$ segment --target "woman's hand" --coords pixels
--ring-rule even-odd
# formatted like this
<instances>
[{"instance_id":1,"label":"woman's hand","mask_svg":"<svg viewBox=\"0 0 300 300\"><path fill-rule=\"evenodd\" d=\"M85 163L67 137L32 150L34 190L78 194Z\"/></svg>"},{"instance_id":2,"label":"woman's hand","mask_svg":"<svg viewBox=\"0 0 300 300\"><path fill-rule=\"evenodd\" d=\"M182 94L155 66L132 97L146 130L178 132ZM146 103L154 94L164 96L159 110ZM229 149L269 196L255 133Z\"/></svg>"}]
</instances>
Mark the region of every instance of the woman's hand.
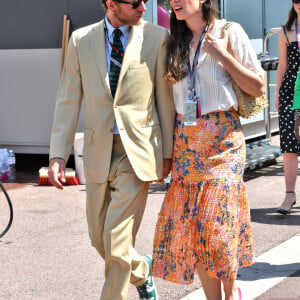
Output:
<instances>
[{"instance_id":1,"label":"woman's hand","mask_svg":"<svg viewBox=\"0 0 300 300\"><path fill-rule=\"evenodd\" d=\"M217 60L220 61L225 54L228 54L227 50L228 42L228 33L226 30L222 39L218 39L214 37L211 33L207 33L204 40L203 45L203 50L209 54Z\"/></svg>"},{"instance_id":2,"label":"woman's hand","mask_svg":"<svg viewBox=\"0 0 300 300\"><path fill-rule=\"evenodd\" d=\"M161 184L164 184L164 179L167 178L170 172L171 168L172 159L163 158L163 171L162 178L158 180L154 181Z\"/></svg>"},{"instance_id":3,"label":"woman's hand","mask_svg":"<svg viewBox=\"0 0 300 300\"><path fill-rule=\"evenodd\" d=\"M221 39L214 38L210 33L207 34L203 45L203 49L211 56L222 64L224 68L243 91L255 97L259 97L263 95L264 91L264 81L263 77L255 73L244 66L234 58L234 55L231 47L228 47L229 38L229 34L226 29L224 32L223 38Z\"/></svg>"}]
</instances>

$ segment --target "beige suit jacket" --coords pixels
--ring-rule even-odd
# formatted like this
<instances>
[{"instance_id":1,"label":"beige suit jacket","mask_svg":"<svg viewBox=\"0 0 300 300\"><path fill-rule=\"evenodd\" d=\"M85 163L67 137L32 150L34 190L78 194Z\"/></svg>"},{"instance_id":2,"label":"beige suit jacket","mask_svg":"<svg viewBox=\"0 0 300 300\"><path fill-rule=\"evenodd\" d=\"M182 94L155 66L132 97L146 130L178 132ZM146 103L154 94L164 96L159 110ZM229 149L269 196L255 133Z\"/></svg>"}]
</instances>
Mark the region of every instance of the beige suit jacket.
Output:
<instances>
[{"instance_id":1,"label":"beige suit jacket","mask_svg":"<svg viewBox=\"0 0 300 300\"><path fill-rule=\"evenodd\" d=\"M149 181L161 178L162 174L162 158L172 158L173 134L175 111L172 95L172 87L162 78L165 70L165 48L163 44L167 35L165 29L144 21L139 25L131 28L127 45L124 56L117 89L114 100L110 91L106 60L105 48L104 21L74 31L70 39L64 68L59 86L51 138L50 147L50 158L59 157L67 160L72 149L80 110L84 101L85 119L83 161L86 179L92 182L104 182L107 178L109 171L112 147L114 120L117 124L123 145L134 170L139 178L144 181Z\"/></svg>"}]
</instances>

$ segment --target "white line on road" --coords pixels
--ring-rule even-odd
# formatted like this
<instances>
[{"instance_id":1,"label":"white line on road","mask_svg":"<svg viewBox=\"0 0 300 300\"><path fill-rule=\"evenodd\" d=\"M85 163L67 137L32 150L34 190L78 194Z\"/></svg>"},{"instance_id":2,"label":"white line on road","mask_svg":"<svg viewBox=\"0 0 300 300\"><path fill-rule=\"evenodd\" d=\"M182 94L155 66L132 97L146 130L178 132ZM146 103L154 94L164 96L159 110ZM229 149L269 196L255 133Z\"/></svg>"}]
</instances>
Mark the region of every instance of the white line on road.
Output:
<instances>
[{"instance_id":1,"label":"white line on road","mask_svg":"<svg viewBox=\"0 0 300 300\"><path fill-rule=\"evenodd\" d=\"M243 300L252 300L265 292L286 278L290 276L299 270L300 270L300 234L297 235L256 258L256 263L251 267L239 270L239 276L237 282L242 291ZM182 300L196 300L206 299L202 288L181 299Z\"/></svg>"}]
</instances>

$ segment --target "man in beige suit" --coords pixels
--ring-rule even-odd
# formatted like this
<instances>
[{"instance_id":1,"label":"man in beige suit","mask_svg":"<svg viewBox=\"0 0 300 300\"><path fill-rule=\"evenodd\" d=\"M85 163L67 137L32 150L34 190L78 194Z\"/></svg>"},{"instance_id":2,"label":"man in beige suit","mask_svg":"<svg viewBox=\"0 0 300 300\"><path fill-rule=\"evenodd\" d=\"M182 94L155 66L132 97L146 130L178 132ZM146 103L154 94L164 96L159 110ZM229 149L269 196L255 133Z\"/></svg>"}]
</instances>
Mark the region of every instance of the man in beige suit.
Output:
<instances>
[{"instance_id":1,"label":"man in beige suit","mask_svg":"<svg viewBox=\"0 0 300 300\"><path fill-rule=\"evenodd\" d=\"M84 102L85 114L84 145L83 156L87 195L87 220L91 242L105 261L105 281L100 299L127 299L129 283L133 283L138 289L140 299L159 299L150 273L152 261L151 256L142 257L134 249L135 238L143 215L150 181L162 180L169 174L172 152L172 140L175 111L170 87L163 78L165 67L165 55L164 42L167 36L166 30L142 20L142 15L146 10L145 3L140 0L129 1L121 0L102 0L107 13L105 18L98 23L76 30L71 36L58 93L50 146L49 177L53 185L60 189L63 188L65 165L71 151L82 102ZM120 72L113 92L114 83L110 81L110 72L118 67Z\"/></svg>"}]
</instances>

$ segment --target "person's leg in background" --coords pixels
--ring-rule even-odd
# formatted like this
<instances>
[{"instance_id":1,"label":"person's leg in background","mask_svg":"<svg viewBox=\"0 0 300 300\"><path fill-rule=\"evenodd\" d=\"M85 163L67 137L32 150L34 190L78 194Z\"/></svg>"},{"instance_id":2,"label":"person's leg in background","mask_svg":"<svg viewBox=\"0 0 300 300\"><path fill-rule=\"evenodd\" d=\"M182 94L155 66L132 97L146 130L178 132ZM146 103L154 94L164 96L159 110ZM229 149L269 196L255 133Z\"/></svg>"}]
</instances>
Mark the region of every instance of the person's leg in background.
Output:
<instances>
[{"instance_id":1,"label":"person's leg in background","mask_svg":"<svg viewBox=\"0 0 300 300\"><path fill-rule=\"evenodd\" d=\"M287 214L290 212L291 208L296 201L295 187L297 178L298 170L298 155L295 153L284 153L283 156L284 168L285 180L286 190L286 194L283 202L280 206L277 212L285 214Z\"/></svg>"}]
</instances>

